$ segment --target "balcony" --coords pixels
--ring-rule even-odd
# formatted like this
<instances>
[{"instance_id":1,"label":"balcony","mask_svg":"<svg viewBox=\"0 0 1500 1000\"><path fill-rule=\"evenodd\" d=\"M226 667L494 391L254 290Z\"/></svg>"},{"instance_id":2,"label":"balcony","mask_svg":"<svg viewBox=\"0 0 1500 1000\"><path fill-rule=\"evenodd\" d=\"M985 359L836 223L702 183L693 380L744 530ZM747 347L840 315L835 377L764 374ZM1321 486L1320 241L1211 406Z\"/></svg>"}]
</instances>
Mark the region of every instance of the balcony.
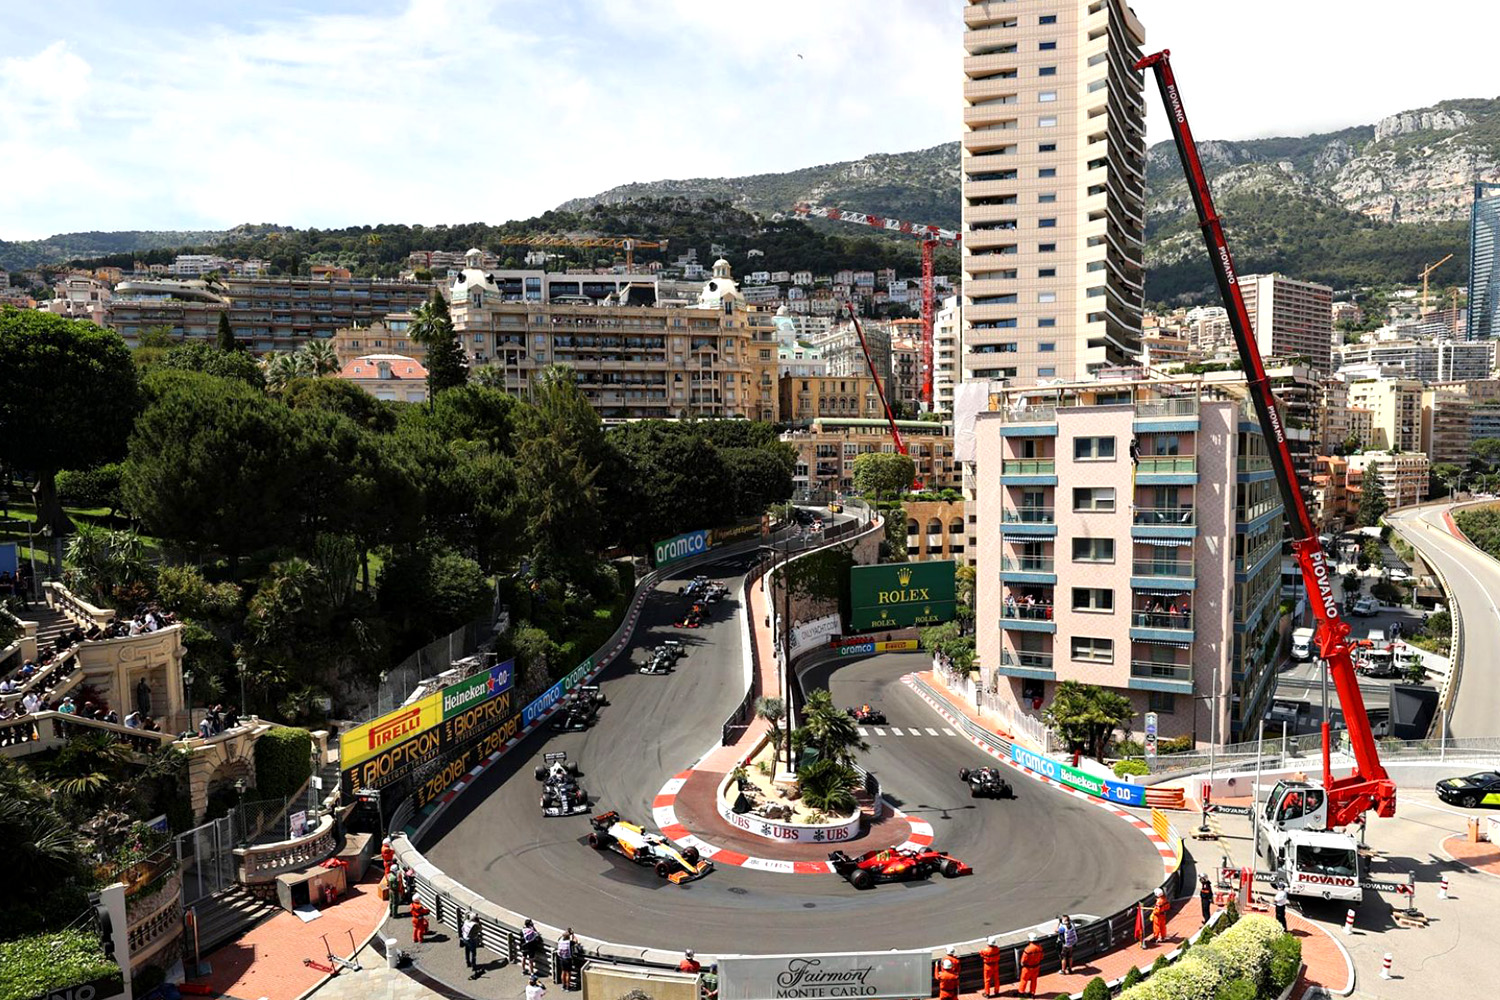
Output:
<instances>
[{"instance_id":1,"label":"balcony","mask_svg":"<svg viewBox=\"0 0 1500 1000\"><path fill-rule=\"evenodd\" d=\"M1135 406L1134 429L1138 432L1178 432L1195 431L1199 429L1199 401L1197 397L1181 397L1137 401Z\"/></svg>"},{"instance_id":2,"label":"balcony","mask_svg":"<svg viewBox=\"0 0 1500 1000\"><path fill-rule=\"evenodd\" d=\"M1136 507L1133 513L1132 538L1143 539L1175 539L1190 540L1197 535L1196 513L1193 507L1176 506L1172 507Z\"/></svg>"},{"instance_id":3,"label":"balcony","mask_svg":"<svg viewBox=\"0 0 1500 1000\"><path fill-rule=\"evenodd\" d=\"M1002 650L1000 663L996 671L1003 675L1033 679L1052 680L1056 678L1053 668L1053 654L1049 653L1006 650Z\"/></svg>"},{"instance_id":4,"label":"balcony","mask_svg":"<svg viewBox=\"0 0 1500 1000\"><path fill-rule=\"evenodd\" d=\"M1051 606L1016 604L1005 603L1002 608L1000 627L1013 630L1052 633L1057 632Z\"/></svg>"},{"instance_id":5,"label":"balcony","mask_svg":"<svg viewBox=\"0 0 1500 1000\"><path fill-rule=\"evenodd\" d=\"M1128 686L1133 689L1158 691L1187 694L1193 694L1192 668L1190 664L1165 663L1150 661L1132 661Z\"/></svg>"},{"instance_id":6,"label":"balcony","mask_svg":"<svg viewBox=\"0 0 1500 1000\"><path fill-rule=\"evenodd\" d=\"M1133 640L1187 643L1194 639L1192 612L1172 614L1168 612L1134 611L1131 618L1130 636Z\"/></svg>"},{"instance_id":7,"label":"balcony","mask_svg":"<svg viewBox=\"0 0 1500 1000\"><path fill-rule=\"evenodd\" d=\"M1056 585L1056 576L1053 559L1049 557L1013 557L1005 554L1002 558L1000 577L1003 582L1014 583L1029 583L1047 585Z\"/></svg>"},{"instance_id":8,"label":"balcony","mask_svg":"<svg viewBox=\"0 0 1500 1000\"><path fill-rule=\"evenodd\" d=\"M1002 510L1001 518L1001 533L1007 535L1021 535L1055 537L1057 533L1053 507L1024 506Z\"/></svg>"},{"instance_id":9,"label":"balcony","mask_svg":"<svg viewBox=\"0 0 1500 1000\"><path fill-rule=\"evenodd\" d=\"M1004 483L1019 485L1057 485L1055 459L1007 459L1002 461L1001 478Z\"/></svg>"},{"instance_id":10,"label":"balcony","mask_svg":"<svg viewBox=\"0 0 1500 1000\"><path fill-rule=\"evenodd\" d=\"M1132 568L1131 587L1141 589L1167 589L1188 590L1195 588L1195 568L1193 562L1186 560L1177 560L1135 559Z\"/></svg>"},{"instance_id":11,"label":"balcony","mask_svg":"<svg viewBox=\"0 0 1500 1000\"><path fill-rule=\"evenodd\" d=\"M1262 455L1240 455L1237 460L1236 469L1239 482L1253 482L1272 478L1274 474L1270 458Z\"/></svg>"},{"instance_id":12,"label":"balcony","mask_svg":"<svg viewBox=\"0 0 1500 1000\"><path fill-rule=\"evenodd\" d=\"M1189 485L1196 484L1198 480L1196 455L1186 456L1140 456L1136 469L1136 482L1140 485Z\"/></svg>"}]
</instances>

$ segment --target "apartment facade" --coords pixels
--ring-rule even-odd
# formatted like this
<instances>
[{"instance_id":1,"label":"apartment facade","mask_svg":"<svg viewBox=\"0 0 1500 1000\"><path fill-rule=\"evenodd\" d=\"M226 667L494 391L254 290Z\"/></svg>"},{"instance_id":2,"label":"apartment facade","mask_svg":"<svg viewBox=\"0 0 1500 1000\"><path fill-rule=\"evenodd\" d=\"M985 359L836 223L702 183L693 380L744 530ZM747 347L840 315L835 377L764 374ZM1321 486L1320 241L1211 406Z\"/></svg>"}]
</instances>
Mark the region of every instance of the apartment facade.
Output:
<instances>
[{"instance_id":1,"label":"apartment facade","mask_svg":"<svg viewBox=\"0 0 1500 1000\"><path fill-rule=\"evenodd\" d=\"M793 479L798 495L821 496L852 490L854 461L861 454L895 452L888 422L884 419L827 417L815 419L782 433L781 440L793 446L797 453ZM926 489L956 488L960 481L960 471L954 457L951 424L927 421L899 420L897 424L916 470L916 476ZM952 517L943 522L944 528L952 528Z\"/></svg>"},{"instance_id":2,"label":"apartment facade","mask_svg":"<svg viewBox=\"0 0 1500 1000\"><path fill-rule=\"evenodd\" d=\"M981 410L967 415L972 396L961 396L958 423L972 418L972 463L963 472L974 493L978 638L984 696L996 709L1035 715L1051 698L1056 685L1067 679L1106 686L1131 699L1140 731L1144 712L1157 712L1162 737L1192 735L1200 744L1255 723L1272 691L1281 624L1278 608L1283 508L1258 425L1240 386L1215 388L1191 377L1173 380L1068 383L1046 396L995 386Z\"/></svg>"},{"instance_id":3,"label":"apartment facade","mask_svg":"<svg viewBox=\"0 0 1500 1000\"><path fill-rule=\"evenodd\" d=\"M962 340L958 296L951 296L942 300L941 308L935 310L933 334L933 410L944 413L952 413L954 403L954 385L962 379Z\"/></svg>"},{"instance_id":4,"label":"apartment facade","mask_svg":"<svg viewBox=\"0 0 1500 1000\"><path fill-rule=\"evenodd\" d=\"M344 363L336 377L356 385L380 400L420 403L427 400L427 369L415 359L397 354L384 353L361 356Z\"/></svg>"},{"instance_id":5,"label":"apartment facade","mask_svg":"<svg viewBox=\"0 0 1500 1000\"><path fill-rule=\"evenodd\" d=\"M397 354L425 364L427 346L410 339L410 328L413 318L411 312L391 313L383 319L367 326L346 328L337 331L332 339L333 348L342 365L357 358L372 354Z\"/></svg>"},{"instance_id":6,"label":"apartment facade","mask_svg":"<svg viewBox=\"0 0 1500 1000\"><path fill-rule=\"evenodd\" d=\"M971 0L965 9L964 116L961 165L963 201L963 378L1027 385L1056 378L1070 379L1133 361L1140 348L1145 154L1143 80L1131 67L1141 54L1145 28L1122 0L986 2Z\"/></svg>"},{"instance_id":7,"label":"apartment facade","mask_svg":"<svg viewBox=\"0 0 1500 1000\"><path fill-rule=\"evenodd\" d=\"M873 420L882 419L884 415L873 380L867 376L808 375L804 376L784 375L779 378L778 419L785 424L804 425L825 418L867 419Z\"/></svg>"},{"instance_id":8,"label":"apartment facade","mask_svg":"<svg viewBox=\"0 0 1500 1000\"><path fill-rule=\"evenodd\" d=\"M1344 345L1337 350L1338 367L1370 364L1399 367L1405 377L1425 382L1480 380L1491 378L1495 368L1496 353L1494 341L1434 340L1401 339Z\"/></svg>"},{"instance_id":9,"label":"apartment facade","mask_svg":"<svg viewBox=\"0 0 1500 1000\"><path fill-rule=\"evenodd\" d=\"M1469 289L1466 337L1470 340L1484 341L1500 336L1500 261L1497 257L1497 242L1500 238L1500 184L1475 181L1474 185L1470 229Z\"/></svg>"},{"instance_id":10,"label":"apartment facade","mask_svg":"<svg viewBox=\"0 0 1500 1000\"><path fill-rule=\"evenodd\" d=\"M1423 502L1428 498L1430 475L1430 458L1423 452L1399 452L1394 454L1377 451L1348 456L1347 492L1350 509L1357 512L1367 483L1372 476L1378 481L1390 508L1395 508Z\"/></svg>"},{"instance_id":11,"label":"apartment facade","mask_svg":"<svg viewBox=\"0 0 1500 1000\"><path fill-rule=\"evenodd\" d=\"M1365 447L1379 450L1420 451L1422 444L1422 410L1423 384L1415 380L1405 379L1371 379L1351 382L1348 389L1348 404L1351 409L1361 409L1370 411L1370 430L1361 439Z\"/></svg>"},{"instance_id":12,"label":"apartment facade","mask_svg":"<svg viewBox=\"0 0 1500 1000\"><path fill-rule=\"evenodd\" d=\"M966 546L965 504L961 501L908 500L903 505L907 520L907 559L913 561L952 559L971 565L974 558Z\"/></svg>"},{"instance_id":13,"label":"apartment facade","mask_svg":"<svg viewBox=\"0 0 1500 1000\"><path fill-rule=\"evenodd\" d=\"M1332 354L1333 348L1332 289L1327 286L1292 279L1275 274L1242 276L1239 282L1259 350L1263 357L1285 359L1305 357L1307 365L1322 375L1333 372Z\"/></svg>"}]
</instances>

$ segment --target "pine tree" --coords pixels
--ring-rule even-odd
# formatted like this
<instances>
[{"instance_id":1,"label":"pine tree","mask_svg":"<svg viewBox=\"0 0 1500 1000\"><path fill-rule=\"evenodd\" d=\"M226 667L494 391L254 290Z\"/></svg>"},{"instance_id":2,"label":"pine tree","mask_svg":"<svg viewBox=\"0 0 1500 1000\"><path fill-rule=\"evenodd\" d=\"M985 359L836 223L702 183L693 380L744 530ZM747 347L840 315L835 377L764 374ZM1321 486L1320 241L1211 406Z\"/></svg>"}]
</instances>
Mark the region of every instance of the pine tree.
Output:
<instances>
[{"instance_id":1,"label":"pine tree","mask_svg":"<svg viewBox=\"0 0 1500 1000\"><path fill-rule=\"evenodd\" d=\"M217 346L220 351L235 351L238 347L227 316L227 311L221 311L219 314L217 332Z\"/></svg>"},{"instance_id":2,"label":"pine tree","mask_svg":"<svg viewBox=\"0 0 1500 1000\"><path fill-rule=\"evenodd\" d=\"M1360 525L1373 526L1378 524L1381 518L1389 508L1389 502L1384 493L1379 476L1378 464L1372 461L1367 467L1363 476L1361 496L1357 514Z\"/></svg>"},{"instance_id":3,"label":"pine tree","mask_svg":"<svg viewBox=\"0 0 1500 1000\"><path fill-rule=\"evenodd\" d=\"M414 310L414 318L410 331L411 339L427 346L426 365L428 372L428 396L431 401L442 390L466 385L468 377L468 359L454 330L447 302L439 290L434 290L430 301Z\"/></svg>"}]
</instances>

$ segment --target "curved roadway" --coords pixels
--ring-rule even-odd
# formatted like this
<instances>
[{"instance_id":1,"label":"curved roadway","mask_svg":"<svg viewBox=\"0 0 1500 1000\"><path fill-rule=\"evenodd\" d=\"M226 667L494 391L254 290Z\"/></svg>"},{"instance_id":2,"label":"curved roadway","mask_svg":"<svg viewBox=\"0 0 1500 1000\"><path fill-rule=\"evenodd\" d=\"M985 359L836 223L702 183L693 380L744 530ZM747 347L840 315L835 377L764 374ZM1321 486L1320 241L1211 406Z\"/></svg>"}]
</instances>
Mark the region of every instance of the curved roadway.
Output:
<instances>
[{"instance_id":1,"label":"curved roadway","mask_svg":"<svg viewBox=\"0 0 1500 1000\"><path fill-rule=\"evenodd\" d=\"M1454 737L1487 737L1500 735L1500 720L1494 707L1500 703L1500 665L1493 653L1500 648L1500 606L1496 606L1500 590L1500 562L1449 531L1444 517L1453 507L1447 504L1406 510L1387 515L1386 520L1433 565L1443 573L1461 616L1465 654L1460 666L1459 687L1455 693L1449 732Z\"/></svg>"},{"instance_id":2,"label":"curved roadway","mask_svg":"<svg viewBox=\"0 0 1500 1000\"><path fill-rule=\"evenodd\" d=\"M607 941L667 949L691 946L711 953L843 950L941 945L1032 925L1064 912L1108 913L1148 893L1162 878L1158 853L1135 828L1104 811L1016 774L1014 801L971 800L956 771L989 759L963 737L943 734L942 718L898 681L918 661L893 654L809 671L811 684L830 681L837 703L881 706L897 728L920 726L921 736L871 736L867 763L902 809L932 822L937 845L974 865L974 877L884 886L859 893L837 876L787 875L723 866L695 883L676 887L610 853L598 854L586 847L587 816L543 819L537 805L538 787L531 773L543 750L566 750L585 772L581 782L598 809L616 809L626 818L650 823L652 798L665 782L717 743L719 725L739 701L744 686L737 602L726 599L701 631L673 629L671 623L683 606L679 578L646 599L633 650L668 636L682 637L690 651L669 676L641 676L616 663L602 684L609 701L592 731L573 734L536 733L491 767L445 813L422 846L429 861L468 888L525 915ZM741 578L731 568L712 566L701 570L737 589Z\"/></svg>"}]
</instances>

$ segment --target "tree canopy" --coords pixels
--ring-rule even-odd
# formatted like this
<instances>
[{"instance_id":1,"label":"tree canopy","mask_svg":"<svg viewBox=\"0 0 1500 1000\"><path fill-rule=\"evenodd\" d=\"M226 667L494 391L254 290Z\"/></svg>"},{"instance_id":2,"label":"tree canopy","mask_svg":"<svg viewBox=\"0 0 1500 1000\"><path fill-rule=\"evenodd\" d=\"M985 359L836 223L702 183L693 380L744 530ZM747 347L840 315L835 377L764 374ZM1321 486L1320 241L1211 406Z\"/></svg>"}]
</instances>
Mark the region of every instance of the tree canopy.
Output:
<instances>
[{"instance_id":1,"label":"tree canopy","mask_svg":"<svg viewBox=\"0 0 1500 1000\"><path fill-rule=\"evenodd\" d=\"M1052 702L1043 710L1043 720L1069 744L1070 749L1083 752L1096 759L1103 759L1115 730L1129 727L1134 717L1134 709L1126 696L1105 688L1073 681L1063 681L1057 685Z\"/></svg>"},{"instance_id":2,"label":"tree canopy","mask_svg":"<svg viewBox=\"0 0 1500 1000\"><path fill-rule=\"evenodd\" d=\"M892 495L910 489L916 474L915 463L909 456L896 453L870 452L855 457L852 476L855 489L864 495L877 499L883 495Z\"/></svg>"}]
</instances>

